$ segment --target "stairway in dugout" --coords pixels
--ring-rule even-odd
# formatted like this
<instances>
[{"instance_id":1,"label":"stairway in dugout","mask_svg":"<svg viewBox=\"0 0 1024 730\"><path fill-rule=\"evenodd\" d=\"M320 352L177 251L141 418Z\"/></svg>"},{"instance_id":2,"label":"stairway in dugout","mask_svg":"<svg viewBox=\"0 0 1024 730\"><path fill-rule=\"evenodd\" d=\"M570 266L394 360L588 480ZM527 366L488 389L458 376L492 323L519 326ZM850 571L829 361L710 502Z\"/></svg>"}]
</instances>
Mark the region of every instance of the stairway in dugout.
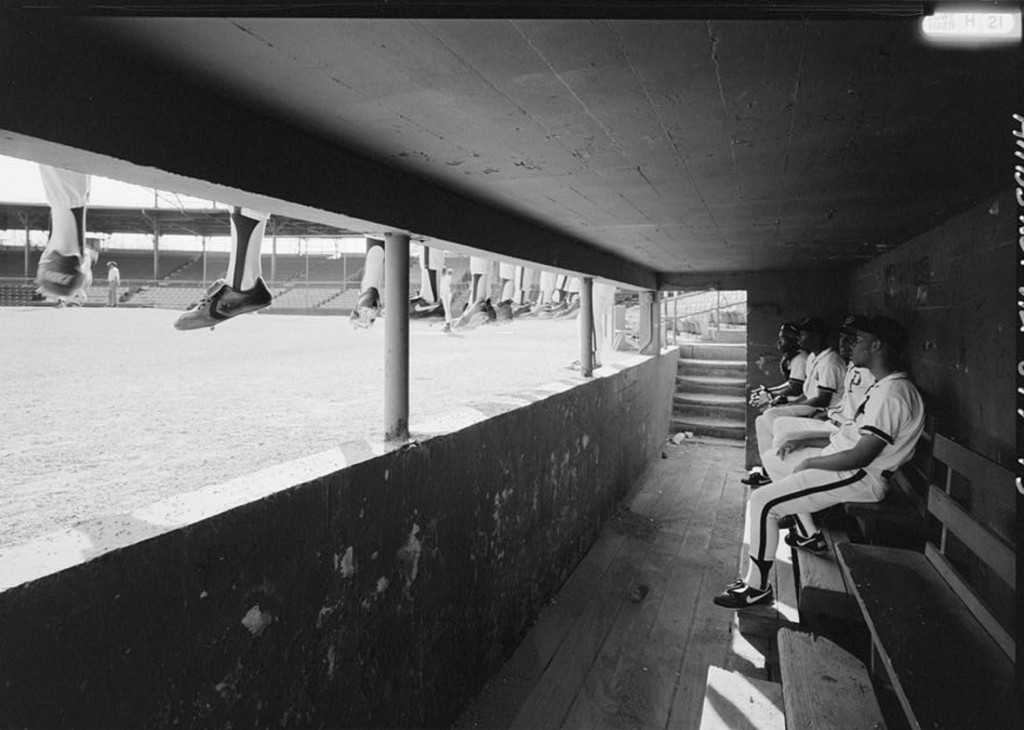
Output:
<instances>
[{"instance_id":1,"label":"stairway in dugout","mask_svg":"<svg viewBox=\"0 0 1024 730\"><path fill-rule=\"evenodd\" d=\"M671 433L692 432L695 437L725 438L743 443L745 436L746 395L746 327L719 331L716 342L681 342L671 425Z\"/></svg>"}]
</instances>

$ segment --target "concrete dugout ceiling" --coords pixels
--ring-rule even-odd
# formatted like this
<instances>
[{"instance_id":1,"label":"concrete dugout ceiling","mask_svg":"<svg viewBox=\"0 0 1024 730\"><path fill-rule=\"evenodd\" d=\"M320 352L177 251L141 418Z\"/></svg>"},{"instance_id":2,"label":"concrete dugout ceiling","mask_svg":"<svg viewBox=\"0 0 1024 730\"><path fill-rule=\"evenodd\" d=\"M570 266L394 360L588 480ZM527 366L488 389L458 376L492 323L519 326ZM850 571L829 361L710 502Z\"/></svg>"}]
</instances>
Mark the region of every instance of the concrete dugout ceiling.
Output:
<instances>
[{"instance_id":1,"label":"concrete dugout ceiling","mask_svg":"<svg viewBox=\"0 0 1024 730\"><path fill-rule=\"evenodd\" d=\"M325 17L264 17L268 6L246 3L243 17L71 17L32 13L5 24L0 74L5 101L0 111L0 151L36 159L46 155L97 165L95 171L125 179L160 178L232 202L249 199L283 214L357 230L399 229L457 250L464 247L644 287L679 286L730 276L738 285L762 271L840 269L867 261L983 201L1012 180L1006 148L1018 80L1017 49L954 51L925 46L917 29L919 3L836 3L832 12L795 2L772 14L762 4L645 3L649 18L612 1L544 13L535 5L480 3L476 18L446 18L469 9L457 3L432 3L417 19L348 17L389 12L373 3L319 3ZM195 15L198 6L179 2L163 14Z\"/></svg>"}]
</instances>

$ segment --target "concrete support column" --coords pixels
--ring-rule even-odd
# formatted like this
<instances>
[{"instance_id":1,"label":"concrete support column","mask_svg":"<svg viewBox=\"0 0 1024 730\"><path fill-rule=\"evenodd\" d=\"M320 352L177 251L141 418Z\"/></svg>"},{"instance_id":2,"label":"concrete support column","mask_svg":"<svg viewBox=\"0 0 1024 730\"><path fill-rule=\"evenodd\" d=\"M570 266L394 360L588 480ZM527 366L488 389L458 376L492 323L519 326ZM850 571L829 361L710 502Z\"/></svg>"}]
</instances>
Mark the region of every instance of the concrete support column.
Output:
<instances>
[{"instance_id":1,"label":"concrete support column","mask_svg":"<svg viewBox=\"0 0 1024 730\"><path fill-rule=\"evenodd\" d=\"M662 344L662 333L663 327L662 323L661 302L661 295L659 290L652 292L652 344L653 354L660 355Z\"/></svg>"},{"instance_id":2,"label":"concrete support column","mask_svg":"<svg viewBox=\"0 0 1024 730\"><path fill-rule=\"evenodd\" d=\"M639 328L642 346L639 354L650 355L659 355L661 348L661 328L660 295L658 291L642 291L640 295L640 317Z\"/></svg>"},{"instance_id":3,"label":"concrete support column","mask_svg":"<svg viewBox=\"0 0 1024 730\"><path fill-rule=\"evenodd\" d=\"M594 329L593 302L593 279L589 277L581 277L580 296L579 330L580 342L580 359L581 373L583 377L592 377L594 366L594 344L595 340Z\"/></svg>"},{"instance_id":4,"label":"concrete support column","mask_svg":"<svg viewBox=\"0 0 1024 730\"><path fill-rule=\"evenodd\" d=\"M386 233L385 238L385 395L385 439L389 441L405 440L409 437L408 422L409 398L409 326L408 309L409 287L409 236L403 233Z\"/></svg>"}]
</instances>

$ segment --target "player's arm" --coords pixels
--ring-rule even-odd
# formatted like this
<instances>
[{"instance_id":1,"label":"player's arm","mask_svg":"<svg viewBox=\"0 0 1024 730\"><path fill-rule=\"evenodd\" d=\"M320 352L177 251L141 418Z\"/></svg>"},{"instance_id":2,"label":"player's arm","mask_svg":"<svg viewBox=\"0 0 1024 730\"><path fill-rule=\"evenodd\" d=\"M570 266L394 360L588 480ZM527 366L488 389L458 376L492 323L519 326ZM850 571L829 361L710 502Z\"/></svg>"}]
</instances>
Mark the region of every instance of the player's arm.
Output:
<instances>
[{"instance_id":1,"label":"player's arm","mask_svg":"<svg viewBox=\"0 0 1024 730\"><path fill-rule=\"evenodd\" d=\"M790 401L793 402L799 402L808 406L820 408L827 408L836 390L822 386L818 386L815 396L808 398L803 398L798 401Z\"/></svg>"},{"instance_id":2,"label":"player's arm","mask_svg":"<svg viewBox=\"0 0 1024 730\"><path fill-rule=\"evenodd\" d=\"M832 454L813 457L804 460L794 468L793 474L808 469L818 469L828 471L850 471L862 468L870 464L879 455L886 444L882 438L873 434L863 434L853 448Z\"/></svg>"},{"instance_id":3,"label":"player's arm","mask_svg":"<svg viewBox=\"0 0 1024 730\"><path fill-rule=\"evenodd\" d=\"M785 382L767 389L774 396L794 396L802 393L804 381L801 379L790 378Z\"/></svg>"},{"instance_id":4,"label":"player's arm","mask_svg":"<svg viewBox=\"0 0 1024 730\"><path fill-rule=\"evenodd\" d=\"M785 458L789 453L803 448L812 447L823 447L827 446L829 442L829 438L825 436L820 437L793 439L786 440L778 448L776 454L781 458Z\"/></svg>"}]
</instances>

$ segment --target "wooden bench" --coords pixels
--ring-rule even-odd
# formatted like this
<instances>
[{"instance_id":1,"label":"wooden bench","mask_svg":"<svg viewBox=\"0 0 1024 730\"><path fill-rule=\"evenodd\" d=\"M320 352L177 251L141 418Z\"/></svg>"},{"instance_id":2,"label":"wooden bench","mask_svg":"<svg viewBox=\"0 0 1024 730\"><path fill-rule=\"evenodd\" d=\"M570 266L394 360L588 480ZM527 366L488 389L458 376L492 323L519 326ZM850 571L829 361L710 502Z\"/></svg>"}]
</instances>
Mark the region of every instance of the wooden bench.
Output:
<instances>
[{"instance_id":1,"label":"wooden bench","mask_svg":"<svg viewBox=\"0 0 1024 730\"><path fill-rule=\"evenodd\" d=\"M822 532L829 547L827 553L815 554L804 551L795 551L798 589L798 606L801 625L810 631L826 636L850 648L839 636L845 633L849 624L863 624L863 619L851 586L839 563L837 552L838 546L850 542L847 532L832 528L822 528ZM863 628L857 637L862 637Z\"/></svg>"},{"instance_id":2,"label":"wooden bench","mask_svg":"<svg viewBox=\"0 0 1024 730\"><path fill-rule=\"evenodd\" d=\"M825 638L783 627L776 633L782 683L761 680L715 666L709 666L700 730L881 730L886 729L882 714L875 696L868 671L863 662Z\"/></svg>"},{"instance_id":3,"label":"wooden bench","mask_svg":"<svg viewBox=\"0 0 1024 730\"><path fill-rule=\"evenodd\" d=\"M912 728L998 728L1008 730L1022 727L1014 686L1015 641L1005 626L1012 623L1016 565L1013 547L959 504L964 500L991 514L1014 514L1015 489L1012 474L996 464L937 434L934 443L935 478L929 487L927 505L929 519L937 529L935 542L927 542L924 553L880 546L844 544L837 550L872 636L872 670L888 679ZM944 467L945 479L939 477L939 466ZM971 584L984 588L979 596ZM997 599L1001 610L993 611Z\"/></svg>"},{"instance_id":4,"label":"wooden bench","mask_svg":"<svg viewBox=\"0 0 1024 730\"><path fill-rule=\"evenodd\" d=\"M924 550L927 490L930 479L934 434L926 428L915 449L914 458L894 473L890 480L890 489L885 499L876 503L850 503L845 505L846 513L855 520L863 540L869 544Z\"/></svg>"},{"instance_id":5,"label":"wooden bench","mask_svg":"<svg viewBox=\"0 0 1024 730\"><path fill-rule=\"evenodd\" d=\"M809 633L781 628L778 634L778 644L786 725L786 730L884 730L885 724L866 666L860 660L827 639Z\"/></svg>"}]
</instances>

